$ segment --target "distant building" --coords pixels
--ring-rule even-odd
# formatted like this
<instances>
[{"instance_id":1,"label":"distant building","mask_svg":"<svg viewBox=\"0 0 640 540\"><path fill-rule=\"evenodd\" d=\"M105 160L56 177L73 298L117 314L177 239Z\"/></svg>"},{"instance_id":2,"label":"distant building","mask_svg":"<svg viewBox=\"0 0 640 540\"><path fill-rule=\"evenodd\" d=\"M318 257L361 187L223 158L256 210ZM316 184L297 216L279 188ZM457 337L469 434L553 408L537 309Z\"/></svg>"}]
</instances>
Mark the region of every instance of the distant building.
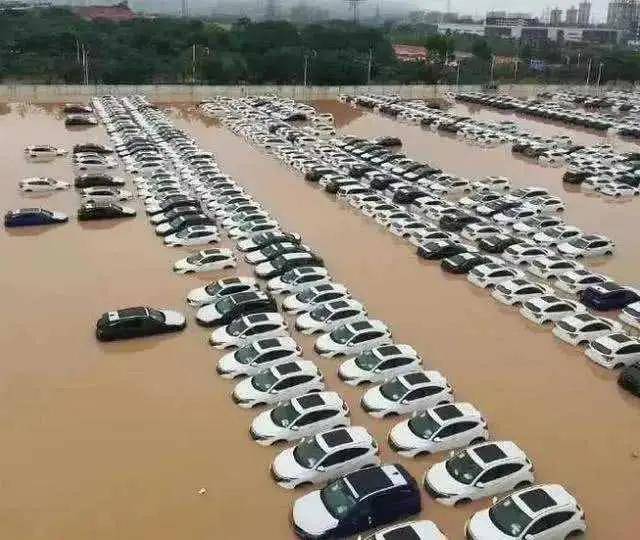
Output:
<instances>
[{"instance_id":1,"label":"distant building","mask_svg":"<svg viewBox=\"0 0 640 540\"><path fill-rule=\"evenodd\" d=\"M507 14L504 16L489 16L488 13L485 19L485 24L489 26L501 26L534 25L539 23L538 19L534 18L527 14Z\"/></svg>"},{"instance_id":2,"label":"distant building","mask_svg":"<svg viewBox=\"0 0 640 540\"><path fill-rule=\"evenodd\" d=\"M573 6L571 8L567 9L565 17L565 24L573 26L577 25L578 17L578 9Z\"/></svg>"},{"instance_id":3,"label":"distant building","mask_svg":"<svg viewBox=\"0 0 640 540\"><path fill-rule=\"evenodd\" d=\"M106 20L116 22L130 21L136 18L136 14L131 10L126 2L123 2L119 4L108 6L90 6L74 7L73 10L77 15L86 20L94 21L97 20Z\"/></svg>"},{"instance_id":4,"label":"distant building","mask_svg":"<svg viewBox=\"0 0 640 540\"><path fill-rule=\"evenodd\" d=\"M577 23L581 26L588 26L590 22L591 7L591 3L587 1L584 1L579 4L578 13L578 18Z\"/></svg>"},{"instance_id":5,"label":"distant building","mask_svg":"<svg viewBox=\"0 0 640 540\"><path fill-rule=\"evenodd\" d=\"M556 8L552 9L550 13L550 17L549 24L552 26L559 26L562 22L562 10L556 7Z\"/></svg>"},{"instance_id":6,"label":"distant building","mask_svg":"<svg viewBox=\"0 0 640 540\"><path fill-rule=\"evenodd\" d=\"M613 0L609 2L607 16L607 25L613 28L635 32L638 26L640 3L638 0Z\"/></svg>"},{"instance_id":7,"label":"distant building","mask_svg":"<svg viewBox=\"0 0 640 540\"><path fill-rule=\"evenodd\" d=\"M398 44L394 44L393 47L394 53L397 59L403 62L407 62L426 61L428 57L426 47L408 45Z\"/></svg>"}]
</instances>

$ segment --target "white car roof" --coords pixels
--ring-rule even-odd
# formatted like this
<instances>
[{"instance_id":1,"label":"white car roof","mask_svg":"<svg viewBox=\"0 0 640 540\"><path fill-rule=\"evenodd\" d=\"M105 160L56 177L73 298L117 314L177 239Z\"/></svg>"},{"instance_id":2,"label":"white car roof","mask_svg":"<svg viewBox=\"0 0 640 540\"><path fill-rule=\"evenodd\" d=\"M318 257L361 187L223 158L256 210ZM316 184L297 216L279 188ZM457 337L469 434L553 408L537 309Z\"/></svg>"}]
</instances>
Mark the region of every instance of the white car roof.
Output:
<instances>
[{"instance_id":1,"label":"white car roof","mask_svg":"<svg viewBox=\"0 0 640 540\"><path fill-rule=\"evenodd\" d=\"M598 338L594 340L604 346L610 350L614 352L626 345L631 344L635 344L640 343L626 334L622 332L618 332L611 334Z\"/></svg>"},{"instance_id":2,"label":"white car roof","mask_svg":"<svg viewBox=\"0 0 640 540\"><path fill-rule=\"evenodd\" d=\"M423 540L445 540L446 537L440 531L435 523L427 520L421 521L407 522L394 525L376 533L372 536L366 538L372 540L390 540L395 537L388 534L408 529L413 531L417 534L416 538ZM409 536L412 538L415 536Z\"/></svg>"},{"instance_id":3,"label":"white car roof","mask_svg":"<svg viewBox=\"0 0 640 540\"><path fill-rule=\"evenodd\" d=\"M566 507L575 507L577 503L574 497L565 490L562 486L555 484L547 484L545 485L537 485L518 492L513 494L512 498L520 509L530 516L533 517L546 512L549 508Z\"/></svg>"},{"instance_id":4,"label":"white car roof","mask_svg":"<svg viewBox=\"0 0 640 540\"><path fill-rule=\"evenodd\" d=\"M268 351L274 349L289 349L294 350L297 348L297 344L293 338L286 336L288 337L283 337L269 338L258 340L253 342L251 346L260 352Z\"/></svg>"},{"instance_id":5,"label":"white car roof","mask_svg":"<svg viewBox=\"0 0 640 540\"><path fill-rule=\"evenodd\" d=\"M334 451L343 448L354 446L371 445L375 440L364 427L358 426L350 426L330 430L316 435L315 438L318 444L325 452Z\"/></svg>"},{"instance_id":6,"label":"white car roof","mask_svg":"<svg viewBox=\"0 0 640 540\"><path fill-rule=\"evenodd\" d=\"M276 377L279 379L283 378L294 373L299 374L308 374L317 375L319 371L315 363L309 360L297 360L272 366L269 371Z\"/></svg>"},{"instance_id":7,"label":"white car roof","mask_svg":"<svg viewBox=\"0 0 640 540\"><path fill-rule=\"evenodd\" d=\"M343 401L339 394L337 392L329 391L321 392L307 394L290 400L293 407L300 413L311 410L320 409L327 407L334 407L338 408L342 407Z\"/></svg>"},{"instance_id":8,"label":"white car roof","mask_svg":"<svg viewBox=\"0 0 640 540\"><path fill-rule=\"evenodd\" d=\"M491 441L478 444L467 448L467 452L478 464L483 465L493 464L500 461L516 459L524 460L528 458L518 445L511 441Z\"/></svg>"},{"instance_id":9,"label":"white car roof","mask_svg":"<svg viewBox=\"0 0 640 540\"><path fill-rule=\"evenodd\" d=\"M317 266L300 266L302 267L297 267L291 270L298 275L304 275L313 273L318 274L321 276L328 276L328 271L325 267Z\"/></svg>"},{"instance_id":10,"label":"white car roof","mask_svg":"<svg viewBox=\"0 0 640 540\"><path fill-rule=\"evenodd\" d=\"M434 384L444 386L447 384L447 380L439 371L431 370L430 371L424 370L418 370L407 374L401 375L397 377L403 384L408 389L425 385L430 385Z\"/></svg>"},{"instance_id":11,"label":"white car roof","mask_svg":"<svg viewBox=\"0 0 640 540\"><path fill-rule=\"evenodd\" d=\"M358 333L370 330L377 330L388 331L386 324L379 320L371 319L364 319L366 320L350 323L346 326L355 333Z\"/></svg>"},{"instance_id":12,"label":"white car roof","mask_svg":"<svg viewBox=\"0 0 640 540\"><path fill-rule=\"evenodd\" d=\"M277 313L258 313L254 314L248 315L241 317L247 324L252 325L258 324L264 322L274 322L279 324L283 324L284 320L281 314Z\"/></svg>"},{"instance_id":13,"label":"white car roof","mask_svg":"<svg viewBox=\"0 0 640 540\"><path fill-rule=\"evenodd\" d=\"M475 419L482 417L481 413L471 404L467 402L456 402L448 404L441 405L428 409L430 416L434 417L442 424L455 420L471 418Z\"/></svg>"},{"instance_id":14,"label":"white car roof","mask_svg":"<svg viewBox=\"0 0 640 540\"><path fill-rule=\"evenodd\" d=\"M214 255L216 254L228 256L232 256L233 254L232 250L227 248L209 248L211 249L202 250L197 253L202 256Z\"/></svg>"},{"instance_id":15,"label":"white car roof","mask_svg":"<svg viewBox=\"0 0 640 540\"><path fill-rule=\"evenodd\" d=\"M409 345L403 344L397 344L393 343L380 346L371 349L371 353L381 359L391 358L397 356L418 356L417 352L414 348Z\"/></svg>"}]
</instances>

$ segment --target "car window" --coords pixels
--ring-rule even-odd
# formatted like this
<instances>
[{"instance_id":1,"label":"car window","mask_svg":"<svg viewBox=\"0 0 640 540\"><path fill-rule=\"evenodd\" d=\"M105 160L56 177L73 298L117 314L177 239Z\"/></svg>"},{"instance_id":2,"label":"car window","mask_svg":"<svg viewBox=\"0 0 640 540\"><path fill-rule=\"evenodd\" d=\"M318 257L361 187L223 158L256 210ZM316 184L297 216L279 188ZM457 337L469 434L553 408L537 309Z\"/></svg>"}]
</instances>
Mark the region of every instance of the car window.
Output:
<instances>
[{"instance_id":1,"label":"car window","mask_svg":"<svg viewBox=\"0 0 640 540\"><path fill-rule=\"evenodd\" d=\"M407 401L412 401L434 395L442 391L442 389L435 386L429 387L419 388L412 391L407 394L404 399Z\"/></svg>"},{"instance_id":2,"label":"car window","mask_svg":"<svg viewBox=\"0 0 640 540\"><path fill-rule=\"evenodd\" d=\"M520 470L524 466L521 464L504 464L493 467L485 472L479 477L477 481L486 483L491 482L509 475L514 473Z\"/></svg>"},{"instance_id":3,"label":"car window","mask_svg":"<svg viewBox=\"0 0 640 540\"><path fill-rule=\"evenodd\" d=\"M289 377L277 383L274 387L274 389L280 391L291 387L309 382L313 377L310 375L299 375L297 376Z\"/></svg>"},{"instance_id":4,"label":"car window","mask_svg":"<svg viewBox=\"0 0 640 540\"><path fill-rule=\"evenodd\" d=\"M324 409L324 410L313 411L299 418L295 424L299 426L305 426L328 419L336 415L338 411L332 410L328 410Z\"/></svg>"},{"instance_id":5,"label":"car window","mask_svg":"<svg viewBox=\"0 0 640 540\"><path fill-rule=\"evenodd\" d=\"M340 320L348 318L354 316L358 314L358 310L344 310L344 311L336 313L333 314L330 318L330 320Z\"/></svg>"},{"instance_id":6,"label":"car window","mask_svg":"<svg viewBox=\"0 0 640 540\"><path fill-rule=\"evenodd\" d=\"M438 437L443 438L450 437L456 435L473 428L477 426L476 422L465 421L461 422L457 422L444 427L439 430L436 434Z\"/></svg>"},{"instance_id":7,"label":"car window","mask_svg":"<svg viewBox=\"0 0 640 540\"><path fill-rule=\"evenodd\" d=\"M552 306L545 310L550 313L555 312L560 312L567 311L569 307L565 304L560 304Z\"/></svg>"},{"instance_id":8,"label":"car window","mask_svg":"<svg viewBox=\"0 0 640 540\"><path fill-rule=\"evenodd\" d=\"M527 532L529 534L539 534L547 530L557 526L569 520L574 514L574 512L555 512L539 519L531 526Z\"/></svg>"},{"instance_id":9,"label":"car window","mask_svg":"<svg viewBox=\"0 0 640 540\"><path fill-rule=\"evenodd\" d=\"M375 332L364 332L354 338L353 337L352 343L360 343L379 337L379 333Z\"/></svg>"},{"instance_id":10,"label":"car window","mask_svg":"<svg viewBox=\"0 0 640 540\"><path fill-rule=\"evenodd\" d=\"M261 363L273 361L278 359L283 358L291 354L290 351L282 349L284 350L275 350L269 351L260 356L256 361L256 363Z\"/></svg>"}]
</instances>

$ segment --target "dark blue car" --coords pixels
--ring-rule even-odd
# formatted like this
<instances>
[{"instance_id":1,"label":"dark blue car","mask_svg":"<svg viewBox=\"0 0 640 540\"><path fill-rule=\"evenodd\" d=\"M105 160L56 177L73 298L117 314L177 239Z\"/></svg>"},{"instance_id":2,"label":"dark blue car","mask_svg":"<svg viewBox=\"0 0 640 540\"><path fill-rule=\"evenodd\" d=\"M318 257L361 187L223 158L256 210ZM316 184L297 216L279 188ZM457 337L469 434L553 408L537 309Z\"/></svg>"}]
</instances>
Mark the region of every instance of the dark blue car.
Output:
<instances>
[{"instance_id":1,"label":"dark blue car","mask_svg":"<svg viewBox=\"0 0 640 540\"><path fill-rule=\"evenodd\" d=\"M601 284L588 287L579 293L579 297L581 302L588 307L601 311L615 309L621 309L634 302L640 300L640 295L632 288L620 285L611 281Z\"/></svg>"},{"instance_id":2,"label":"dark blue car","mask_svg":"<svg viewBox=\"0 0 640 540\"><path fill-rule=\"evenodd\" d=\"M14 227L29 226L46 225L68 222L68 217L64 214L60 212L54 212L40 208L22 208L24 209L11 210L5 214L4 223L6 227Z\"/></svg>"},{"instance_id":3,"label":"dark blue car","mask_svg":"<svg viewBox=\"0 0 640 540\"><path fill-rule=\"evenodd\" d=\"M374 528L403 519L420 512L421 508L420 491L415 480L402 465L396 464L370 467L353 472L328 484L320 490L311 492L301 497L294 503L291 516L295 532L300 538L311 539L348 537L369 529Z\"/></svg>"}]
</instances>

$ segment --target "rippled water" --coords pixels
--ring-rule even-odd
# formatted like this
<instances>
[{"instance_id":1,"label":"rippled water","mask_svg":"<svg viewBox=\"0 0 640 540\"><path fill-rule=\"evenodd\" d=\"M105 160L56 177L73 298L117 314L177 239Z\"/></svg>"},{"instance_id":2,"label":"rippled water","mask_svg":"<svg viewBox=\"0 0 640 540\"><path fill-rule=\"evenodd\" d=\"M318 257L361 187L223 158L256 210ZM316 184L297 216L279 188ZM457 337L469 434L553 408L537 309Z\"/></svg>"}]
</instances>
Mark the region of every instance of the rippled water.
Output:
<instances>
[{"instance_id":1,"label":"rippled water","mask_svg":"<svg viewBox=\"0 0 640 540\"><path fill-rule=\"evenodd\" d=\"M274 485L268 473L269 464L280 448L262 448L249 440L247 432L253 412L241 410L228 398L234 384L217 377L214 368L220 353L206 346L206 332L192 324L183 334L101 345L93 337L94 320L107 309L142 303L183 309L186 292L208 279L230 275L230 271L196 277L172 275L171 264L187 250L164 248L141 213L135 220L86 225L75 222L52 228L0 233L3 264L0 280L5 316L0 331L0 441L0 538L16 539L207 539L292 538L287 515L295 495ZM418 260L406 244L244 142L210 120L202 119L193 106L171 109L174 122L197 137L202 147L214 151L224 171L235 176L289 229L300 233L324 258L335 280L345 283L374 316L389 322L398 341L412 344L425 358L425 367L441 371L451 381L458 399L471 401L485 414L494 439L514 439L535 462L538 481L562 483L575 493L588 514L589 538L627 540L638 538L637 502L640 498L640 460L631 457L640 447L639 400L617 389L615 375L590 364L579 350L563 344L459 278L443 274L438 265ZM517 184L547 185L567 202L566 220L585 229L609 235L617 240L620 252L597 268L621 280L637 282L638 244L635 222L640 200L618 205L563 189L558 169L546 169L515 158L503 148L486 150L329 101L319 105L335 114L344 132L369 136L387 134L402 136L407 154L469 176L505 174ZM68 157L48 164L28 164L21 154L26 144L47 143L66 146L86 140L107 141L101 127L79 132L66 130L57 109L17 105L0 115L0 153L3 165L2 198L4 207L39 205L73 214L78 203L74 191L24 200L16 191L16 182L24 176L45 175L71 180ZM312 352L312 338L296 337L326 375L329 388L339 391L351 404L354 424L363 424L382 442L394 420L373 420L357 406L362 390L345 386L334 375L338 360L319 359ZM423 517L433 519L451 539L461 538L464 520L488 501L448 510L423 495ZM419 480L427 465L445 457L402 459L383 446L383 459L403 462ZM208 495L196 494L204 486Z\"/></svg>"}]
</instances>

